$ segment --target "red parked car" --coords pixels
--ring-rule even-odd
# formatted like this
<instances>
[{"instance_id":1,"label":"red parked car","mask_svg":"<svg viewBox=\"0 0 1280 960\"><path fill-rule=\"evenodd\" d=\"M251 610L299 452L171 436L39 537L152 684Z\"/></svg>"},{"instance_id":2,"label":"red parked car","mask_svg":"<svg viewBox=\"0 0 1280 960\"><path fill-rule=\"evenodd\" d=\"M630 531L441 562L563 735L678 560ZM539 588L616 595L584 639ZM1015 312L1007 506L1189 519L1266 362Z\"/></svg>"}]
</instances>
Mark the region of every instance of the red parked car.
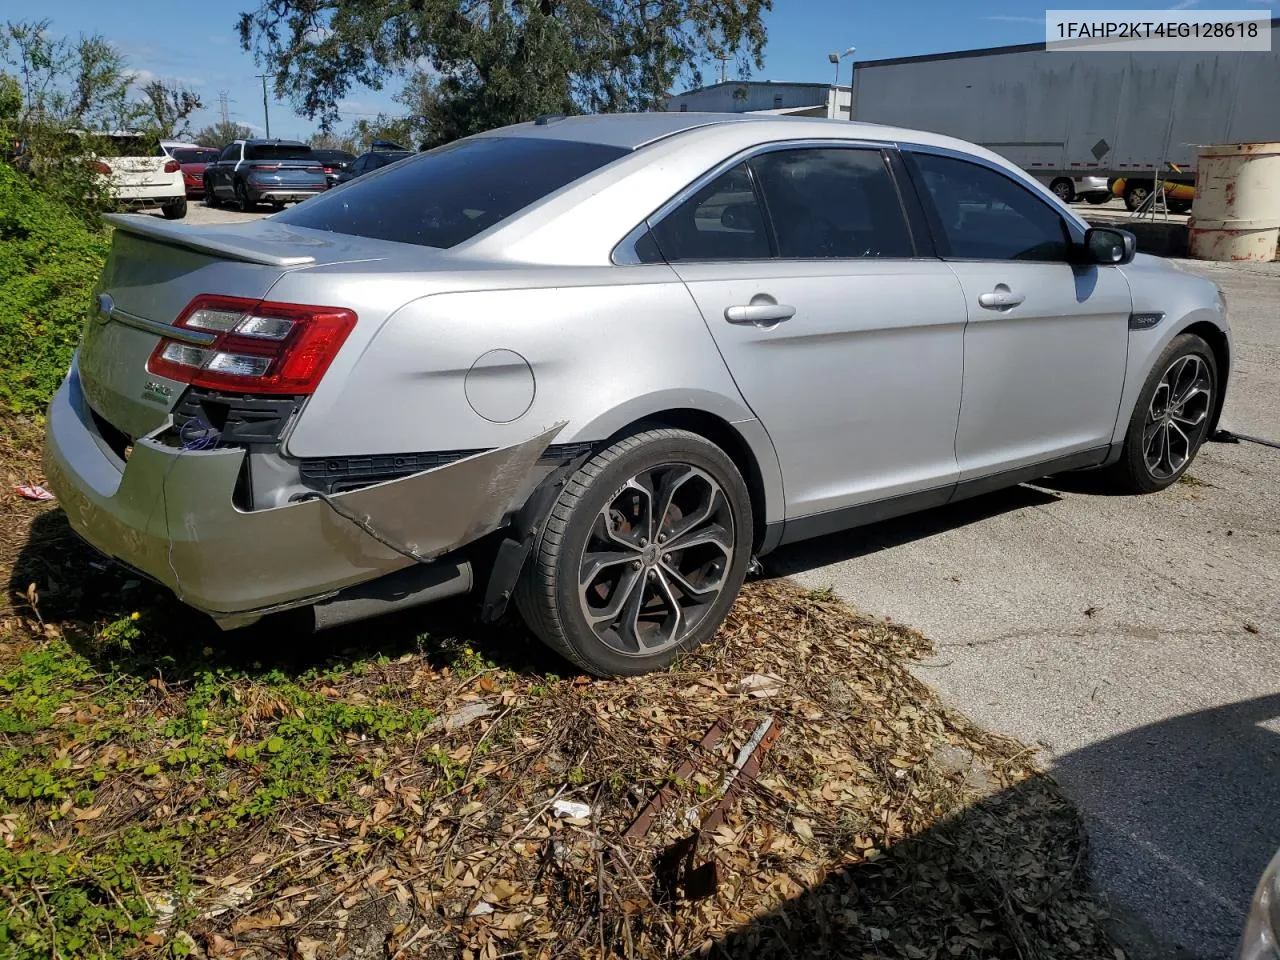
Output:
<instances>
[{"instance_id":1,"label":"red parked car","mask_svg":"<svg viewBox=\"0 0 1280 960\"><path fill-rule=\"evenodd\" d=\"M168 155L180 162L187 198L201 198L204 194L203 172L207 164L216 161L219 151L215 148L193 145L164 143L163 147Z\"/></svg>"}]
</instances>

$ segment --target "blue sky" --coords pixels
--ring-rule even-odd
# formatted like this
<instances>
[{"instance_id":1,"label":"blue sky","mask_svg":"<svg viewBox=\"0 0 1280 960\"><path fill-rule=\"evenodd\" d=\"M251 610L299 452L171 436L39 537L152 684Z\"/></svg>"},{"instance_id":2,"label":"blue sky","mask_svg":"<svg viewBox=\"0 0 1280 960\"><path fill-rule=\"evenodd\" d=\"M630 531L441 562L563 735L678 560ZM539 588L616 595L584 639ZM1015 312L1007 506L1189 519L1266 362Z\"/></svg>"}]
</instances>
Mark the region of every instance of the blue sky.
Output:
<instances>
[{"instance_id":1,"label":"blue sky","mask_svg":"<svg viewBox=\"0 0 1280 960\"><path fill-rule=\"evenodd\" d=\"M776 0L767 20L769 37L764 68L752 74L757 79L830 82L833 72L826 53L856 44L856 59L874 59L1044 40L1044 6L1005 0L918 0L890 5L874 5L863 0ZM33 8L25 17L50 16L55 31L66 34L101 33L116 44L145 79L150 75L183 81L200 93L206 107L193 119L195 128L217 119L219 92L228 92L232 117L261 133L263 118L261 84L252 75L262 72L240 48L234 26L239 12L256 6L256 0L185 5L168 0L131 0L122 4L99 0L58 0L57 4ZM357 117L400 110L390 97L394 90L353 89L344 103L342 129ZM1268 7L1270 0L1176 0L1162 3L1139 0L1120 0L1109 9L1231 9ZM316 124L295 115L287 103L271 103L272 135L305 138ZM848 83L849 60L842 64L841 77ZM1075 4L1061 0L1052 9L1074 8ZM712 79L719 65L711 64L703 73Z\"/></svg>"}]
</instances>

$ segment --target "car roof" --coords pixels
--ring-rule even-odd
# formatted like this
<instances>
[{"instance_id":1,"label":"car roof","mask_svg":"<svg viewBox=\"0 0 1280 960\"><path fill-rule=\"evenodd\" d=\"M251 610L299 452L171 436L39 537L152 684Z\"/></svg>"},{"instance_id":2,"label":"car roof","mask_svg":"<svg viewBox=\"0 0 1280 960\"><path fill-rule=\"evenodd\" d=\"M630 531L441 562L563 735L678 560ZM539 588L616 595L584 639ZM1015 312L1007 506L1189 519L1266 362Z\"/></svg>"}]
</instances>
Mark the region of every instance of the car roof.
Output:
<instances>
[{"instance_id":1,"label":"car roof","mask_svg":"<svg viewBox=\"0 0 1280 960\"><path fill-rule=\"evenodd\" d=\"M247 145L274 145L294 147L304 147L311 148L305 142L294 140L255 138L247 138L245 139L239 139L233 142L243 143Z\"/></svg>"},{"instance_id":2,"label":"car roof","mask_svg":"<svg viewBox=\"0 0 1280 960\"><path fill-rule=\"evenodd\" d=\"M974 146L954 138L922 131L865 122L823 118L741 113L654 112L625 114L604 114L564 117L550 117L488 131L478 136L517 136L579 141L635 149L672 136L717 125L749 123L759 125L761 139L777 138L784 139L813 138L862 139L930 145L973 152Z\"/></svg>"}]
</instances>

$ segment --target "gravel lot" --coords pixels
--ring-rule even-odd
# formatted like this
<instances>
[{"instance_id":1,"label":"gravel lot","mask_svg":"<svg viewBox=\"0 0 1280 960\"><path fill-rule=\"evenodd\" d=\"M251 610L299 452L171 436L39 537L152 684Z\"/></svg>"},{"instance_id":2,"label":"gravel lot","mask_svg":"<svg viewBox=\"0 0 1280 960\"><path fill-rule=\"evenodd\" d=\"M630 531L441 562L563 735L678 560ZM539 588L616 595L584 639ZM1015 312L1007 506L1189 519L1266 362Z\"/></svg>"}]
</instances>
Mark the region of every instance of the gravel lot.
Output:
<instances>
[{"instance_id":1,"label":"gravel lot","mask_svg":"<svg viewBox=\"0 0 1280 960\"><path fill-rule=\"evenodd\" d=\"M1132 918L1129 933L1157 945L1133 951L1158 956L1224 957L1234 949L1252 887L1280 840L1280 818L1273 813L1280 779L1280 450L1250 443L1206 445L1186 481L1157 496L1132 498L1098 495L1080 478L1028 486L780 551L767 563L770 575L791 575L810 586L829 586L859 608L916 626L937 641L938 656L918 669L920 676L976 721L1041 746L1057 777L1083 809L1092 830L1094 875L1121 914ZM1229 298L1236 353L1224 427L1280 441L1280 264L1210 264L1181 260L1178 265L1221 283ZM193 202L186 221L194 225L243 221L267 215L214 210Z\"/></svg>"}]
</instances>

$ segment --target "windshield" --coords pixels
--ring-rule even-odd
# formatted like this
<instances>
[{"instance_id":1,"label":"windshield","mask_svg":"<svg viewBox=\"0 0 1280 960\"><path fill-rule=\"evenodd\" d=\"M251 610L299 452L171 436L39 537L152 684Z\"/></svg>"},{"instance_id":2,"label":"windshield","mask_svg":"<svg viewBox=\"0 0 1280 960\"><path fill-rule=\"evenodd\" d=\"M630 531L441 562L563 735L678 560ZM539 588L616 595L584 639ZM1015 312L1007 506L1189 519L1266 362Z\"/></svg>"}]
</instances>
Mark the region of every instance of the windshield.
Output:
<instances>
[{"instance_id":1,"label":"windshield","mask_svg":"<svg viewBox=\"0 0 1280 960\"><path fill-rule=\"evenodd\" d=\"M591 143L524 137L482 137L454 142L345 185L277 215L276 219L300 226L358 236L442 248L460 244L559 189L627 153L627 149Z\"/></svg>"},{"instance_id":2,"label":"windshield","mask_svg":"<svg viewBox=\"0 0 1280 960\"><path fill-rule=\"evenodd\" d=\"M182 164L195 163L210 163L217 159L218 150L208 149L179 148L171 151L173 158Z\"/></svg>"},{"instance_id":3,"label":"windshield","mask_svg":"<svg viewBox=\"0 0 1280 960\"><path fill-rule=\"evenodd\" d=\"M245 160L313 160L310 147L304 144L295 145L283 144L245 144Z\"/></svg>"}]
</instances>

